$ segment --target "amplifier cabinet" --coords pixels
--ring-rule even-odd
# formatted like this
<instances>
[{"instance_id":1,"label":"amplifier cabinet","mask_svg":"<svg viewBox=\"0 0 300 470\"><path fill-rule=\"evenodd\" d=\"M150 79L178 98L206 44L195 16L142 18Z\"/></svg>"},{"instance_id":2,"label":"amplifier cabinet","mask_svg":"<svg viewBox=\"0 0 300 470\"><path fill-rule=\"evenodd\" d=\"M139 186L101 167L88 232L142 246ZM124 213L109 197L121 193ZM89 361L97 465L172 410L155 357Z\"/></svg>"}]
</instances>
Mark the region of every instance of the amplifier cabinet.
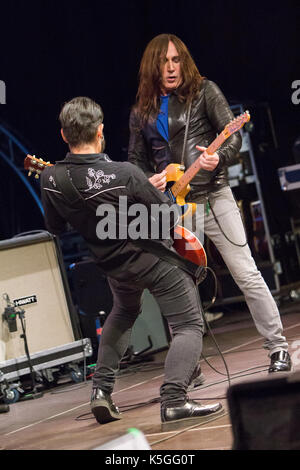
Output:
<instances>
[{"instance_id":1,"label":"amplifier cabinet","mask_svg":"<svg viewBox=\"0 0 300 470\"><path fill-rule=\"evenodd\" d=\"M97 345L95 319L99 314L100 311L104 311L109 316L113 303L112 293L107 279L99 269L94 261L91 259L72 264L70 268L73 299L78 308L82 325L81 329L84 337L91 337L93 348ZM134 354L146 350L149 354L169 347L170 335L169 329L161 313L159 306L155 299L149 291L145 289L143 295L142 311L135 322L131 334L130 345Z\"/></svg>"},{"instance_id":2,"label":"amplifier cabinet","mask_svg":"<svg viewBox=\"0 0 300 470\"><path fill-rule=\"evenodd\" d=\"M9 323L3 314L10 304L17 312L23 309L25 330L30 354L71 343L80 338L75 310L71 298L59 244L56 238L47 232L40 232L33 234L21 236L0 242L0 314L0 362L24 356L24 341L21 337L23 332L20 315L16 315L15 331L10 327Z\"/></svg>"}]
</instances>

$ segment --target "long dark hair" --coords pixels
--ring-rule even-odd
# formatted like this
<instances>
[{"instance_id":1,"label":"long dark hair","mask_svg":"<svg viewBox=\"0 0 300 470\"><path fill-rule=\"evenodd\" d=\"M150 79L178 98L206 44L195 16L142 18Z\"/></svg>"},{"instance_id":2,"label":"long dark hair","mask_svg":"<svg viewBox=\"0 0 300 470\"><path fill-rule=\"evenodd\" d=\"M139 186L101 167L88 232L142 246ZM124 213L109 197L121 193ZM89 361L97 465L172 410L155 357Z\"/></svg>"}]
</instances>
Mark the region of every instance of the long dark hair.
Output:
<instances>
[{"instance_id":1,"label":"long dark hair","mask_svg":"<svg viewBox=\"0 0 300 470\"><path fill-rule=\"evenodd\" d=\"M148 44L144 52L141 62L139 72L139 85L137 95L137 99L135 108L143 121L147 120L152 113L157 113L160 105L162 62L167 53L169 42L173 42L179 55L181 67L182 82L177 90L177 94L180 101L188 103L198 94L204 77L201 76L193 59L185 44L176 36L172 34L160 34L152 39Z\"/></svg>"}]
</instances>

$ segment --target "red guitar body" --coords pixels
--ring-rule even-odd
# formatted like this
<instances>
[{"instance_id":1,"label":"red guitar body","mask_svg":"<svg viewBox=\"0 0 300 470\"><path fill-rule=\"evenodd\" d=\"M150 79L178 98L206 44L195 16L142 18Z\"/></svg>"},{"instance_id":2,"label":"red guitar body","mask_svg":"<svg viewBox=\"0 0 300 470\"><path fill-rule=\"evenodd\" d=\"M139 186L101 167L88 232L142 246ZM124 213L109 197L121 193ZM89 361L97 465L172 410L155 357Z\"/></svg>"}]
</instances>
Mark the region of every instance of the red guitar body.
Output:
<instances>
[{"instance_id":1,"label":"red guitar body","mask_svg":"<svg viewBox=\"0 0 300 470\"><path fill-rule=\"evenodd\" d=\"M175 229L174 247L178 254L192 262L197 265L207 267L207 259L205 251L201 243L194 233L182 226L178 225Z\"/></svg>"}]
</instances>

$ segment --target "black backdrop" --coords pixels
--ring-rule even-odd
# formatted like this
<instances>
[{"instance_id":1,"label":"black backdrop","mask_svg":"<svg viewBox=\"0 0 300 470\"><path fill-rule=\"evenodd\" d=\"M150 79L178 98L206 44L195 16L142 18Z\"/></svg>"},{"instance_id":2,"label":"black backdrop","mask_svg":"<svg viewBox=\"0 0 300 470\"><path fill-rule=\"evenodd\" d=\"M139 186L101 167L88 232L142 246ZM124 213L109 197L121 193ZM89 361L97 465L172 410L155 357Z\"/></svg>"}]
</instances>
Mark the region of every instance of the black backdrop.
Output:
<instances>
[{"instance_id":1,"label":"black backdrop","mask_svg":"<svg viewBox=\"0 0 300 470\"><path fill-rule=\"evenodd\" d=\"M59 135L58 115L62 104L74 96L85 95L94 99L102 105L104 111L107 152L113 160L125 160L128 140L128 116L136 94L138 68L142 53L148 41L154 36L163 32L175 33L187 44L202 74L218 83L228 100L238 102L268 102L273 116L279 147L276 165L293 164L292 146L300 131L300 106L292 103L292 82L300 78L299 50L300 38L300 2L288 0L284 2L251 1L247 2L213 0L205 2L198 0L126 0L122 2L110 0L61 1L39 0L2 0L0 8L1 25L0 36L0 79L6 82L7 104L0 106L0 118L21 134L30 152L52 161L62 158L67 150Z\"/></svg>"}]
</instances>

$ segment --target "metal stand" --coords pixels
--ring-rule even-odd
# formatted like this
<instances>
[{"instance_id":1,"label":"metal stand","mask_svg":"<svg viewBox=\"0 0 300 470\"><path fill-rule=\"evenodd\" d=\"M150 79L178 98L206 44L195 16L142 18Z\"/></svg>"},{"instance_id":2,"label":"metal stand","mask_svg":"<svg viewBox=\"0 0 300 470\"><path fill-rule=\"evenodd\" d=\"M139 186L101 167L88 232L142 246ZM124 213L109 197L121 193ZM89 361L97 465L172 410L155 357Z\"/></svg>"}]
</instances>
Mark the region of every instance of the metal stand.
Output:
<instances>
[{"instance_id":1,"label":"metal stand","mask_svg":"<svg viewBox=\"0 0 300 470\"><path fill-rule=\"evenodd\" d=\"M17 326L16 319L18 315L19 317L22 329L22 333L20 336L24 342L24 347L27 358L29 368L31 377L32 385L32 392L25 394L22 398L23 400L28 399L32 399L39 398L43 396L42 392L37 391L37 385L35 379L35 371L34 371L29 351L26 333L25 322L25 311L19 307L15 307L13 303L10 300L8 294L3 294L3 297L7 304L7 306L2 316L5 321L7 321L10 333L17 331ZM14 400L13 396L11 400Z\"/></svg>"},{"instance_id":2,"label":"metal stand","mask_svg":"<svg viewBox=\"0 0 300 470\"><path fill-rule=\"evenodd\" d=\"M32 384L32 392L28 393L24 395L23 399L33 399L40 398L44 395L43 394L42 392L37 391L37 385L35 379L35 374L30 356L27 339L26 333L25 322L25 311L21 308L17 313L19 317L21 323L23 334L19 336L24 340L24 347L27 358L30 371L31 378Z\"/></svg>"},{"instance_id":3,"label":"metal stand","mask_svg":"<svg viewBox=\"0 0 300 470\"><path fill-rule=\"evenodd\" d=\"M257 171L253 150L251 145L249 133L246 133L245 137L247 144L252 168L255 178L255 182L258 198L260 200L263 219L263 223L266 236L266 241L267 241L270 260L274 268L274 279L276 287L276 292L279 292L280 288L280 284L278 275L282 269L278 263L275 258L274 253L271 236L269 229L268 219L266 211L260 182Z\"/></svg>"}]
</instances>

